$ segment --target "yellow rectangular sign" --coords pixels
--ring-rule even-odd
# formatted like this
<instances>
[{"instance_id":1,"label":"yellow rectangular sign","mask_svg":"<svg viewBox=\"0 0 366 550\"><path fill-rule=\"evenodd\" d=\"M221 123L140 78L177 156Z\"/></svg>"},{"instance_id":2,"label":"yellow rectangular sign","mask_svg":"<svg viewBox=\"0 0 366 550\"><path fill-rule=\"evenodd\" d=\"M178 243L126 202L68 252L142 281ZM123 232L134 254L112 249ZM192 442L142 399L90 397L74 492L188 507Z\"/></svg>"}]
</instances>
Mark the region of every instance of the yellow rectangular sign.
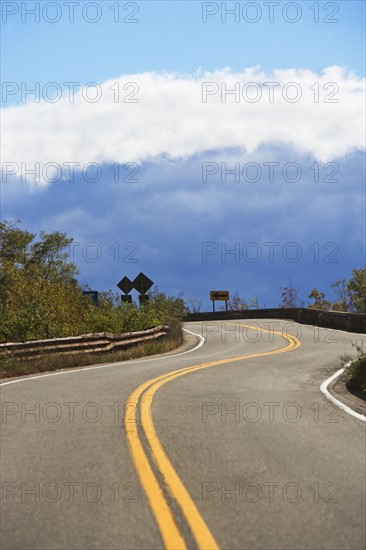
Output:
<instances>
[{"instance_id":1,"label":"yellow rectangular sign","mask_svg":"<svg viewBox=\"0 0 366 550\"><path fill-rule=\"evenodd\" d=\"M230 300L229 299L229 291L223 291L213 290L215 291L210 291L210 299L213 301L221 300L226 301Z\"/></svg>"}]
</instances>

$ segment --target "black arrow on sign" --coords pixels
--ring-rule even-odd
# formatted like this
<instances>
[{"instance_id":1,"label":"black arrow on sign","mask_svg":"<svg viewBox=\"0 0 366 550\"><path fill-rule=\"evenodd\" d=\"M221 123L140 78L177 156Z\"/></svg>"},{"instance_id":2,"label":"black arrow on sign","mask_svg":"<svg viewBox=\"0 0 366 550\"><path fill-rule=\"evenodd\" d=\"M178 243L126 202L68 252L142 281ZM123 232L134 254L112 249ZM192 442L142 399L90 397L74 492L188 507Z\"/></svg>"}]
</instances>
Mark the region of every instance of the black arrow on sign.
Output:
<instances>
[{"instance_id":1,"label":"black arrow on sign","mask_svg":"<svg viewBox=\"0 0 366 550\"><path fill-rule=\"evenodd\" d=\"M215 292L212 296L216 299L222 298L226 299L227 297L227 293L221 293Z\"/></svg>"}]
</instances>

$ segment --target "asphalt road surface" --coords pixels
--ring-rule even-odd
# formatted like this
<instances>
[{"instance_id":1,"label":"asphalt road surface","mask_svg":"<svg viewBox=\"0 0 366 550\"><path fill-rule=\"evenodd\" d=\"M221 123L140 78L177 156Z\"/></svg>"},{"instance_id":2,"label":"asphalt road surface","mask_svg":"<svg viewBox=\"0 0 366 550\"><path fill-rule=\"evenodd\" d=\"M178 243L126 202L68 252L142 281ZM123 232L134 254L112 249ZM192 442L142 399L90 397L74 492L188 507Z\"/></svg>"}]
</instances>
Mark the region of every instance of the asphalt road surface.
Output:
<instances>
[{"instance_id":1,"label":"asphalt road surface","mask_svg":"<svg viewBox=\"0 0 366 550\"><path fill-rule=\"evenodd\" d=\"M186 329L205 336L205 344L187 353L64 372L3 383L1 389L2 412L1 423L1 549L12 549L177 549L181 548L271 550L365 549L366 545L365 509L366 497L365 473L366 469L365 423L340 410L323 396L319 389L321 382L340 367L339 355L356 352L351 343L364 341L365 336L279 321L247 321L187 323ZM190 336L191 348L197 342Z\"/></svg>"}]
</instances>

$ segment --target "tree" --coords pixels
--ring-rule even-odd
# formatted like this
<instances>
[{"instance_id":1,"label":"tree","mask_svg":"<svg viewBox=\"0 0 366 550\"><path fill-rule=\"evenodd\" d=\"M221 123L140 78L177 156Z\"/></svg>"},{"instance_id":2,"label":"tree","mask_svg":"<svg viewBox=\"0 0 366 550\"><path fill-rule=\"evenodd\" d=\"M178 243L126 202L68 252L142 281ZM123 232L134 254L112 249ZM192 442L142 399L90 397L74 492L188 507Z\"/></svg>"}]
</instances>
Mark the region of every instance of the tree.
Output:
<instances>
[{"instance_id":1,"label":"tree","mask_svg":"<svg viewBox=\"0 0 366 550\"><path fill-rule=\"evenodd\" d=\"M289 286L281 287L281 293L282 303L278 306L281 308L294 308L303 307L304 303L299 297L299 289L297 289L293 286L291 278L289 278Z\"/></svg>"},{"instance_id":2,"label":"tree","mask_svg":"<svg viewBox=\"0 0 366 550\"><path fill-rule=\"evenodd\" d=\"M168 296L163 292L159 291L159 289L155 286L150 293L150 304L154 309L159 318L163 320L163 319L171 317L175 317L179 319L184 318L188 314L189 310L183 298L182 294L175 296Z\"/></svg>"},{"instance_id":3,"label":"tree","mask_svg":"<svg viewBox=\"0 0 366 550\"><path fill-rule=\"evenodd\" d=\"M7 296L10 286L10 282L15 270L24 267L26 260L28 247L35 236L36 235L26 231L23 231L17 227L19 220L12 222L6 220L0 223L0 309L3 320L4 308L6 304Z\"/></svg>"},{"instance_id":4,"label":"tree","mask_svg":"<svg viewBox=\"0 0 366 550\"><path fill-rule=\"evenodd\" d=\"M351 304L351 300L349 292L347 288L347 283L345 278L341 278L331 285L335 292L338 297L337 301L333 302L332 307L333 310L346 312L350 310Z\"/></svg>"},{"instance_id":5,"label":"tree","mask_svg":"<svg viewBox=\"0 0 366 550\"><path fill-rule=\"evenodd\" d=\"M25 265L27 250L35 235L27 231L24 231L18 228L20 220L16 220L12 222L5 220L0 223L0 256L1 268L4 269L4 262L14 266Z\"/></svg>"},{"instance_id":6,"label":"tree","mask_svg":"<svg viewBox=\"0 0 366 550\"><path fill-rule=\"evenodd\" d=\"M259 301L257 297L250 297L249 300L249 309L260 309L261 307Z\"/></svg>"},{"instance_id":7,"label":"tree","mask_svg":"<svg viewBox=\"0 0 366 550\"><path fill-rule=\"evenodd\" d=\"M238 291L235 291L232 295L232 296L228 302L228 310L233 311L239 311L246 310L248 309L248 305L245 301L240 295Z\"/></svg>"},{"instance_id":8,"label":"tree","mask_svg":"<svg viewBox=\"0 0 366 550\"><path fill-rule=\"evenodd\" d=\"M42 274L46 281L57 279L66 283L74 281L78 271L77 266L73 263L69 262L69 255L65 250L69 248L73 241L72 237L67 239L66 234L58 232L48 233L40 231L40 240L31 245L30 250L30 257L27 263L27 268L31 268L34 266L41 268Z\"/></svg>"},{"instance_id":9,"label":"tree","mask_svg":"<svg viewBox=\"0 0 366 550\"><path fill-rule=\"evenodd\" d=\"M0 273L0 311L2 322L0 337L3 341L22 340L60 336L78 333L80 326L83 326L91 311L82 294L82 290L75 278L78 270L75 264L68 262L68 256L64 249L73 241L60 232L49 233L41 232L40 239L34 242L36 235L19 228L20 220L14 222L4 221L0 223L0 252L1 256Z\"/></svg>"},{"instance_id":10,"label":"tree","mask_svg":"<svg viewBox=\"0 0 366 550\"><path fill-rule=\"evenodd\" d=\"M309 293L308 298L314 299L314 303L309 305L309 308L325 310L330 310L332 303L325 299L325 293L321 292L320 292L315 288Z\"/></svg>"},{"instance_id":11,"label":"tree","mask_svg":"<svg viewBox=\"0 0 366 550\"><path fill-rule=\"evenodd\" d=\"M334 288L338 298L332 305L333 310L340 311L358 313L366 313L366 268L360 269L354 268L352 271L353 276L348 281L344 278L338 280L330 286Z\"/></svg>"},{"instance_id":12,"label":"tree","mask_svg":"<svg viewBox=\"0 0 366 550\"><path fill-rule=\"evenodd\" d=\"M194 298L189 298L187 301L187 305L191 313L197 313L201 311L202 303L202 301Z\"/></svg>"},{"instance_id":13,"label":"tree","mask_svg":"<svg viewBox=\"0 0 366 550\"><path fill-rule=\"evenodd\" d=\"M353 275L346 285L346 289L348 293L350 301L349 309L357 313L366 313L366 267L360 269L354 268L352 272Z\"/></svg>"}]
</instances>

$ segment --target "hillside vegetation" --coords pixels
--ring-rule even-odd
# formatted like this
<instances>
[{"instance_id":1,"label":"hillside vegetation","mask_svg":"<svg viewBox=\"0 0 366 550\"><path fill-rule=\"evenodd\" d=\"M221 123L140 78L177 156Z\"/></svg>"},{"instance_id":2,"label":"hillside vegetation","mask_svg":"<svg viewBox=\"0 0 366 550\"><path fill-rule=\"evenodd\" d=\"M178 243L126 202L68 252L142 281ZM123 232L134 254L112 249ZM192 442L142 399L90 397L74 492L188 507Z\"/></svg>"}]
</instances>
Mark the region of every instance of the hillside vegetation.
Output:
<instances>
[{"instance_id":1,"label":"hillside vegetation","mask_svg":"<svg viewBox=\"0 0 366 550\"><path fill-rule=\"evenodd\" d=\"M99 293L99 307L95 306L89 296L83 295L83 288L77 280L78 267L70 261L67 251L73 240L60 232L46 233L41 231L39 236L19 228L19 222L10 223L5 221L0 223L0 313L1 319L0 342L21 341L71 336L96 332L104 332L121 333L146 329L168 322L170 317L181 319L187 311L183 299L179 297L168 297L156 288L150 293L152 301L140 308L133 304L121 303L119 296L111 291Z\"/></svg>"}]
</instances>

